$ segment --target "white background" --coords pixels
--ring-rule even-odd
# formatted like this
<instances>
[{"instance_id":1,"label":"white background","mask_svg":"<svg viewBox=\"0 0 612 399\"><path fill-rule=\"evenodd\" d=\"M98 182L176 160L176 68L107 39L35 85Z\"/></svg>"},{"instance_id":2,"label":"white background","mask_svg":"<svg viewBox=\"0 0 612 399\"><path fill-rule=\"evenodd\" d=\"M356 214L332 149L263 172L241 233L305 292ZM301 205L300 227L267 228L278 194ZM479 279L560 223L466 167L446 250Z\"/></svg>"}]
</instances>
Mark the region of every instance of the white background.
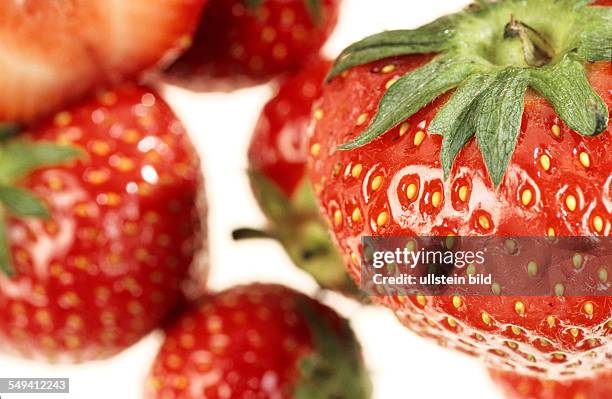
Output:
<instances>
[{"instance_id":1,"label":"white background","mask_svg":"<svg viewBox=\"0 0 612 399\"><path fill-rule=\"evenodd\" d=\"M312 280L294 267L276 243L264 241L233 243L230 236L233 228L263 225L264 219L253 199L246 177L246 149L253 126L265 101L270 95L270 87L257 87L230 94L195 95L175 88L166 88L164 95L186 125L202 155L206 175L210 209L210 239L212 255L210 283L211 289L222 289L238 283L253 281L271 281L280 282L312 294L316 287ZM389 312L383 309L365 308L332 293L325 301L351 319L361 341L374 383L376 399L417 398L492 399L500 397L488 379L482 366L476 361L440 348L415 336L399 324ZM143 381L161 340L160 334L156 333L112 360L80 366L48 366L12 358L0 357L0 377L69 377L71 381L71 395L50 395L54 398L140 398ZM347 45L367 35L387 29L414 28L448 12L455 11L468 4L468 0L345 0L338 29L324 50L331 58ZM44 396L20 394L7 398L34 399Z\"/></svg>"}]
</instances>

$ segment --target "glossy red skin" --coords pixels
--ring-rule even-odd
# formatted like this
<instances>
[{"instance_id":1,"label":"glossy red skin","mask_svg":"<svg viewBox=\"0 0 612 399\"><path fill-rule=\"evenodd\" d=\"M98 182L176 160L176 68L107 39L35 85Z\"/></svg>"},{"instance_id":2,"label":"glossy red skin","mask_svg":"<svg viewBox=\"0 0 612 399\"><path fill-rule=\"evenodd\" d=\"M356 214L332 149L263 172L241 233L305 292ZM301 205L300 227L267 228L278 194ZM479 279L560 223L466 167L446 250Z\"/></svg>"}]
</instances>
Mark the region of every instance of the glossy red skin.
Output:
<instances>
[{"instance_id":1,"label":"glossy red skin","mask_svg":"<svg viewBox=\"0 0 612 399\"><path fill-rule=\"evenodd\" d=\"M308 58L318 53L337 23L340 0L321 0L322 21L314 23L306 7L304 0L264 0L256 10L247 9L242 0L211 0L204 12L192 46L167 72L168 79L173 83L179 84L193 90L204 91L214 90L227 91L264 82L280 74L294 70Z\"/></svg>"},{"instance_id":2,"label":"glossy red skin","mask_svg":"<svg viewBox=\"0 0 612 399\"><path fill-rule=\"evenodd\" d=\"M353 254L361 256L361 236L495 235L546 236L551 227L557 236L609 236L612 228L612 167L610 129L595 138L584 138L566 127L549 104L532 91L528 93L519 141L503 182L497 190L491 185L477 144L472 140L458 156L450 178L444 181L440 163L441 136L428 134L419 146L413 144L417 130L427 131L428 125L447 97L439 99L408 119L409 129L400 138L399 127L361 148L350 151L337 151L336 147L356 137L370 122L389 81L426 63L431 57L417 55L360 66L333 80L325 89L314 119L314 131L310 141L311 178L319 199L322 214L326 217L352 276L359 283L361 267L351 259ZM612 356L612 298L544 297L520 298L504 296L462 298L462 306L456 309L450 297L430 297L419 303L416 298L379 298L395 310L401 321L411 329L442 344L483 358L494 366L534 373L548 372L551 377L569 377L610 363L606 356ZM608 106L612 107L612 64L603 62L587 66L589 79ZM533 199L526 207L521 202L521 192L527 187L532 187ZM579 201L573 213L565 205L566 196L572 193ZM588 152L591 162L590 168L583 167L577 158L580 151ZM544 152L550 156L552 166L546 172L538 159ZM412 183L418 184L418 191L415 199L409 199L405 189ZM517 300L522 300L527 308L524 316L514 311ZM470 188L465 202L460 199L458 192L462 184ZM442 201L438 207L433 206L432 197L435 191L441 191ZM389 215L387 224L378 227L377 219L382 211ZM356 178L351 175L352 166L363 164L363 172ZM596 231L593 221L595 214L603 219L602 231ZM372 189L372 181L377 176L384 177L379 190ZM554 123L561 127L561 136L556 139L550 131ZM590 301L595 308L592 317L584 312L584 305ZM361 212L361 220L355 223L350 217L357 206ZM491 228L485 229L478 222L480 215L488 218ZM486 312L493 318L490 326L483 322L482 312ZM359 127L356 122L362 113L368 113L368 119ZM397 67L390 73L383 73L382 68L391 63ZM551 328L546 321L548 316L554 316L557 321ZM569 333L572 327L580 328L577 339ZM511 325L522 329L519 337L511 331ZM567 356L561 360L551 357L557 351ZM546 338L551 343L543 348L539 338ZM337 224L334 216L339 209L341 218ZM458 324L454 328L448 321L449 317ZM586 354L594 348L594 358Z\"/></svg>"},{"instance_id":3,"label":"glossy red skin","mask_svg":"<svg viewBox=\"0 0 612 399\"><path fill-rule=\"evenodd\" d=\"M490 374L495 383L499 385L507 399L608 399L612 397L612 373L603 373L588 379L574 380L563 382L547 380L540 380L536 378L527 377L512 373L491 370Z\"/></svg>"},{"instance_id":4,"label":"glossy red skin","mask_svg":"<svg viewBox=\"0 0 612 399\"><path fill-rule=\"evenodd\" d=\"M325 318L331 324L340 326L343 321L333 310L304 295L283 286L267 284L254 284L233 288L203 299L202 304L197 308L185 313L177 323L168 329L166 339L155 361L147 383L145 399L175 398L192 399L205 397L209 399L236 398L268 398L291 399L293 390L299 378L298 362L315 351L308 322L299 309L300 303L307 302L319 316Z\"/></svg>"},{"instance_id":5,"label":"glossy red skin","mask_svg":"<svg viewBox=\"0 0 612 399\"><path fill-rule=\"evenodd\" d=\"M104 87L119 80L136 78L143 70L150 70L157 66L166 66L176 58L189 42L206 0L51 0L5 1L0 10L0 40L3 44L3 50L0 56L0 81L4 94L0 99L0 121L30 122L34 119L58 110L69 102L89 93L93 88Z\"/></svg>"},{"instance_id":6,"label":"glossy red skin","mask_svg":"<svg viewBox=\"0 0 612 399\"><path fill-rule=\"evenodd\" d=\"M83 149L85 157L66 166L51 167L34 172L20 185L34 192L48 204L52 217L49 221L9 219L9 228L12 253L17 274L15 278L0 277L0 348L10 353L55 362L78 362L109 357L132 345L158 325L181 299L202 293L206 269L203 260L205 212L199 159L182 126L170 109L152 90L145 87L126 85L83 102L31 129L33 140L71 143Z\"/></svg>"},{"instance_id":7,"label":"glossy red skin","mask_svg":"<svg viewBox=\"0 0 612 399\"><path fill-rule=\"evenodd\" d=\"M248 154L250 170L261 173L269 179L289 197L293 195L304 180L306 172L307 154L307 130L314 101L319 98L321 91L321 86L331 66L331 62L314 56L310 61L306 62L300 71L287 77L281 82L277 93L265 106L257 124L251 141Z\"/></svg>"}]
</instances>

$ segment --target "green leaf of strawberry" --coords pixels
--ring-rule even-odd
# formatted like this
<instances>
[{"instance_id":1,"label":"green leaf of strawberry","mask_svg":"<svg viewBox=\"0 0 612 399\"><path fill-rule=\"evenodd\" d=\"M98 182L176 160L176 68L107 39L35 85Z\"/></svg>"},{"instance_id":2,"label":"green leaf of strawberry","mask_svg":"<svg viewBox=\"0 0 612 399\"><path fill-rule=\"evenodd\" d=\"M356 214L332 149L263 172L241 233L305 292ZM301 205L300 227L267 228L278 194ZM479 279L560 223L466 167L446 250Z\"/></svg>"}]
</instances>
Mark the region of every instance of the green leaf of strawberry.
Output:
<instances>
[{"instance_id":1,"label":"green leaf of strawberry","mask_svg":"<svg viewBox=\"0 0 612 399\"><path fill-rule=\"evenodd\" d=\"M559 63L544 68L531 71L531 86L549 100L561 118L574 130L588 136L597 135L607 128L608 118L608 109L604 101L594 91L587 78L583 65L579 62L566 55Z\"/></svg>"},{"instance_id":2,"label":"green leaf of strawberry","mask_svg":"<svg viewBox=\"0 0 612 399\"><path fill-rule=\"evenodd\" d=\"M375 139L403 121L407 115L412 115L443 93L454 87L479 69L477 65L470 61L441 57L414 72L407 74L391 86L381 101L377 115L371 125L356 139L339 147L343 150L353 149L364 145Z\"/></svg>"},{"instance_id":3,"label":"green leaf of strawberry","mask_svg":"<svg viewBox=\"0 0 612 399\"><path fill-rule=\"evenodd\" d=\"M15 139L6 142L0 146L0 183L5 184L9 184L25 177L37 169L67 163L79 157L84 154L82 150L72 145L62 145L50 142L33 142L29 140Z\"/></svg>"},{"instance_id":4,"label":"green leaf of strawberry","mask_svg":"<svg viewBox=\"0 0 612 399\"><path fill-rule=\"evenodd\" d=\"M583 30L573 46L577 51L577 58L585 61L592 62L610 60L612 56L612 9L603 7L598 8L582 9L585 15L585 20L590 22L583 25ZM580 10L583 5L588 5L595 1L582 1L574 5L574 9Z\"/></svg>"},{"instance_id":5,"label":"green leaf of strawberry","mask_svg":"<svg viewBox=\"0 0 612 399\"><path fill-rule=\"evenodd\" d=\"M64 145L48 142L34 142L18 138L6 140L0 144L0 210L0 220L10 216L18 218L29 218L46 219L50 216L48 206L43 201L30 191L16 186L17 183L37 169L62 165L67 163L79 157L83 151L71 145ZM5 220L0 227L3 231L0 235L0 269L10 276L15 273L11 259L10 247L5 229ZM12 125L3 130L13 136L17 128Z\"/></svg>"},{"instance_id":6,"label":"green leaf of strawberry","mask_svg":"<svg viewBox=\"0 0 612 399\"><path fill-rule=\"evenodd\" d=\"M49 212L48 208L43 201L35 196L30 192L26 190L14 187L0 186L0 201L1 205L5 211L2 215L4 219L6 212L12 216L26 218L49 219ZM8 276L14 275L14 270L11 257L9 241L5 231L6 227L3 220L0 228L2 231L0 234L0 270L4 271Z\"/></svg>"},{"instance_id":7,"label":"green leaf of strawberry","mask_svg":"<svg viewBox=\"0 0 612 399\"><path fill-rule=\"evenodd\" d=\"M458 153L475 134L475 109L474 105L482 92L490 85L494 78L492 75L475 75L467 80L459 87L454 95L437 114L430 124L430 132L443 135L443 142L441 154L442 163L445 179L449 176L451 171L452 165Z\"/></svg>"},{"instance_id":8,"label":"green leaf of strawberry","mask_svg":"<svg viewBox=\"0 0 612 399\"><path fill-rule=\"evenodd\" d=\"M445 51L450 48L449 40L452 36L452 18L444 17L415 30L404 30L386 31L369 37L346 48L337 59L327 78L328 81L349 68L378 60L407 54L439 52Z\"/></svg>"},{"instance_id":9,"label":"green leaf of strawberry","mask_svg":"<svg viewBox=\"0 0 612 399\"><path fill-rule=\"evenodd\" d=\"M8 237L7 226L4 218L0 218L0 272L10 278L14 276L15 272L12 266L12 262L10 249Z\"/></svg>"},{"instance_id":10,"label":"green leaf of strawberry","mask_svg":"<svg viewBox=\"0 0 612 399\"><path fill-rule=\"evenodd\" d=\"M476 137L489 172L495 186L499 185L505 173L506 168L514 150L520 129L524 105L524 98L527 87L528 73L522 69L511 67L499 74L478 101L474 113Z\"/></svg>"},{"instance_id":11,"label":"green leaf of strawberry","mask_svg":"<svg viewBox=\"0 0 612 399\"><path fill-rule=\"evenodd\" d=\"M0 202L10 214L19 217L30 217L43 219L47 219L49 216L49 210L45 203L30 192L26 190L14 187L0 186Z\"/></svg>"}]
</instances>

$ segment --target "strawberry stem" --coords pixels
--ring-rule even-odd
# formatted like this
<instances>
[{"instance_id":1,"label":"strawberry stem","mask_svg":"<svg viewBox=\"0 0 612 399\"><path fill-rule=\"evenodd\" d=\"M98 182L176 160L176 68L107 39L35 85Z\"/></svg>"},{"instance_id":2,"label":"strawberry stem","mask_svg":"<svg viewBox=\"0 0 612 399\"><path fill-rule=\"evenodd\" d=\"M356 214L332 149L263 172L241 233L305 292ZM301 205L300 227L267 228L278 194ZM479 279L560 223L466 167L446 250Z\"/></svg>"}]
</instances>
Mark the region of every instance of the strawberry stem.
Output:
<instances>
[{"instance_id":1,"label":"strawberry stem","mask_svg":"<svg viewBox=\"0 0 612 399\"><path fill-rule=\"evenodd\" d=\"M270 232L257 229L249 228L240 228L232 231L232 238L237 241L241 240L250 239L278 239L274 234Z\"/></svg>"},{"instance_id":2,"label":"strawberry stem","mask_svg":"<svg viewBox=\"0 0 612 399\"><path fill-rule=\"evenodd\" d=\"M505 26L504 33L504 39L513 39L518 37L522 43L526 63L530 66L535 67L540 67L550 63L554 56L554 50L543 35L528 25L515 19L513 14L511 17L511 21Z\"/></svg>"}]
</instances>

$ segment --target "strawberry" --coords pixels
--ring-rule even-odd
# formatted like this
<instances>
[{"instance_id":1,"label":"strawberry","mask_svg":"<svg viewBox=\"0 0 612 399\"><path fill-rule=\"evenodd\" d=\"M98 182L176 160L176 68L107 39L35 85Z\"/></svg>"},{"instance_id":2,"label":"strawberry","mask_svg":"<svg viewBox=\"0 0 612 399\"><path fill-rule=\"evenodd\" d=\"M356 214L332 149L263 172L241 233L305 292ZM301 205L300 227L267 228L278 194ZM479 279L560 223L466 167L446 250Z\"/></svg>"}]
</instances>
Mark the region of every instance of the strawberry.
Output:
<instances>
[{"instance_id":1,"label":"strawberry","mask_svg":"<svg viewBox=\"0 0 612 399\"><path fill-rule=\"evenodd\" d=\"M304 295L283 286L268 284L253 284L235 287L203 299L200 306L189 311L167 330L167 336L150 372L145 397L149 399L164 398L275 398L279 399L342 398L360 399L369 397L370 384L364 368L360 347L347 321L326 306Z\"/></svg>"},{"instance_id":2,"label":"strawberry","mask_svg":"<svg viewBox=\"0 0 612 399\"><path fill-rule=\"evenodd\" d=\"M560 0L483 1L457 14L447 16L416 30L384 32L352 45L339 56L313 114L314 131L309 143L311 178L323 214L328 220L352 276L360 282L361 236L609 236L612 229L610 180L612 167L609 110L612 100L612 48L612 2ZM381 298L408 327L445 345L483 358L493 366L535 375L546 372L549 378L575 378L607 364L612 353L612 303L608 296L590 297L567 295L563 286L552 285L547 297L515 297L504 295L504 281L491 286L491 296L398 296ZM569 262L562 264L579 285L595 278L605 291L610 289L610 264L586 265L585 261ZM512 277L525 285L532 284L529 262L524 258L518 269L513 269Z\"/></svg>"},{"instance_id":3,"label":"strawberry","mask_svg":"<svg viewBox=\"0 0 612 399\"><path fill-rule=\"evenodd\" d=\"M205 0L143 0L125 1L91 0L87 1L59 0L49 1L22 0L5 2L0 9L0 41L3 47L0 56L0 85L5 93L0 99L0 121L29 122L35 118L54 111L91 90L121 79L135 77L142 71L173 60L179 50L183 50L196 26L200 12Z\"/></svg>"},{"instance_id":4,"label":"strawberry","mask_svg":"<svg viewBox=\"0 0 612 399\"><path fill-rule=\"evenodd\" d=\"M211 0L204 11L200 24L194 38L194 44L166 73L170 82L195 90L203 91L214 90L227 91L264 82L280 74L297 68L304 60L318 52L331 33L337 22L340 0Z\"/></svg>"},{"instance_id":5,"label":"strawberry","mask_svg":"<svg viewBox=\"0 0 612 399\"><path fill-rule=\"evenodd\" d=\"M270 238L278 240L295 264L313 276L322 287L353 295L358 295L357 289L345 270L342 260L330 238L326 225L320 218L310 183L306 177L307 143L307 130L313 102L319 97L321 85L331 66L330 61L315 57L304 65L303 69L284 78L275 96L265 105L252 137L248 153L250 182L259 205L269 220L269 225L263 230L241 229L234 231L234 238Z\"/></svg>"},{"instance_id":6,"label":"strawberry","mask_svg":"<svg viewBox=\"0 0 612 399\"><path fill-rule=\"evenodd\" d=\"M514 373L491 370L490 374L493 379L499 386L505 394L507 399L607 399L612 397L612 373L604 373L586 379L565 381L564 382L548 380L542 380L532 377L526 377Z\"/></svg>"},{"instance_id":7,"label":"strawberry","mask_svg":"<svg viewBox=\"0 0 612 399\"><path fill-rule=\"evenodd\" d=\"M125 85L83 101L34 126L28 133L11 138L4 136L1 147L0 200L3 210L0 227L0 348L11 353L56 362L78 362L109 357L132 345L158 325L174 307L187 296L200 295L205 272L199 254L203 246L204 216L197 207L202 181L198 157L181 124L160 97L147 87ZM189 279L188 272L198 279Z\"/></svg>"}]
</instances>

